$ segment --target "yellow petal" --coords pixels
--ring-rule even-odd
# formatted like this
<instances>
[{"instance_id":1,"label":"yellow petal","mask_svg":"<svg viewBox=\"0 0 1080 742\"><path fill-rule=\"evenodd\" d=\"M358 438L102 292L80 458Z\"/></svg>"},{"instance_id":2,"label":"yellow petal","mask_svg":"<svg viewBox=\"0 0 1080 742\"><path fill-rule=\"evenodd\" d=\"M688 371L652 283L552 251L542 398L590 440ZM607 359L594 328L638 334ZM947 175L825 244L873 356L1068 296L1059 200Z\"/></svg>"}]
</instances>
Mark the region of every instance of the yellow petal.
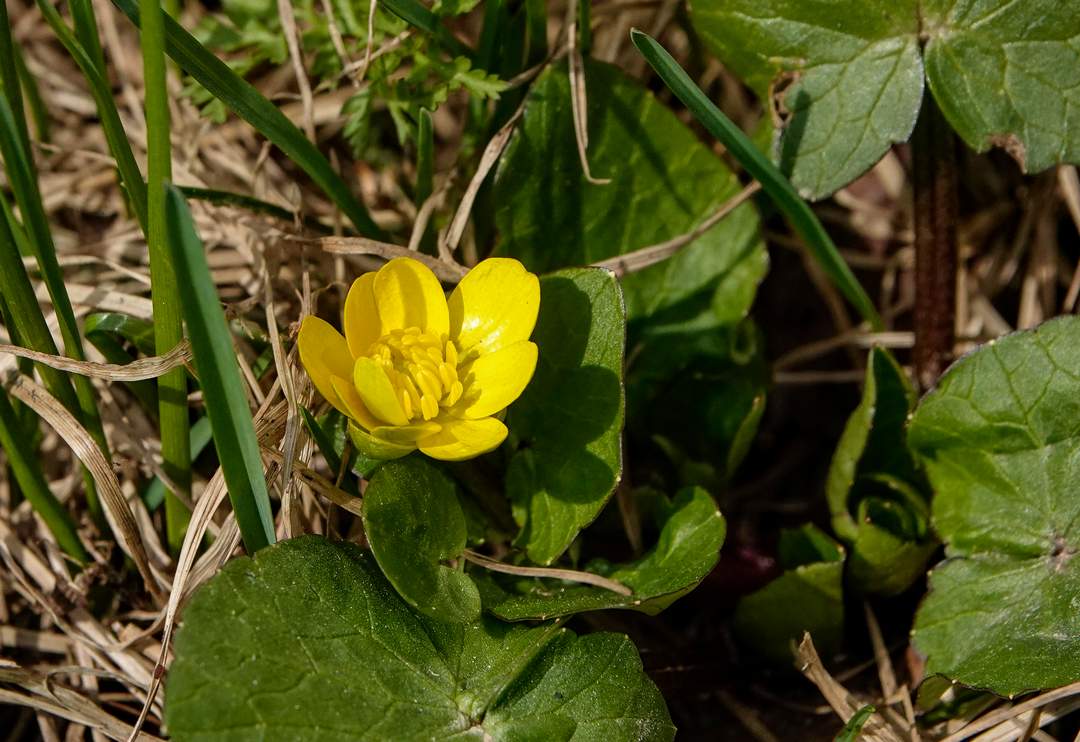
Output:
<instances>
[{"instance_id":1,"label":"yellow petal","mask_svg":"<svg viewBox=\"0 0 1080 742\"><path fill-rule=\"evenodd\" d=\"M405 426L384 426L371 429L372 436L384 441L401 445L414 445L418 439L438 433L443 426L433 422L424 422Z\"/></svg>"},{"instance_id":2,"label":"yellow petal","mask_svg":"<svg viewBox=\"0 0 1080 742\"><path fill-rule=\"evenodd\" d=\"M391 260L376 273L373 286L374 295L383 334L392 330L413 327L442 336L449 333L449 316L445 294L438 280L430 269L415 259L402 257Z\"/></svg>"},{"instance_id":3,"label":"yellow petal","mask_svg":"<svg viewBox=\"0 0 1080 742\"><path fill-rule=\"evenodd\" d=\"M352 381L336 376L332 376L331 380L334 390L337 394L344 408L342 411L350 418L364 428L370 430L382 426L383 422L374 417L364 404Z\"/></svg>"},{"instance_id":4,"label":"yellow petal","mask_svg":"<svg viewBox=\"0 0 1080 742\"><path fill-rule=\"evenodd\" d=\"M420 439L417 444L421 451L432 458L449 461L457 461L472 458L493 450L498 447L507 436L507 428L503 423L493 418L488 417L477 420L447 419L442 420L442 429L439 433Z\"/></svg>"},{"instance_id":5,"label":"yellow petal","mask_svg":"<svg viewBox=\"0 0 1080 742\"><path fill-rule=\"evenodd\" d=\"M373 343L382 335L379 317L373 291L375 276L374 272L368 272L356 279L350 288L346 298L343 313L343 327L349 348L355 358L367 353Z\"/></svg>"},{"instance_id":6,"label":"yellow petal","mask_svg":"<svg viewBox=\"0 0 1080 742\"><path fill-rule=\"evenodd\" d=\"M538 348L533 342L519 342L492 353L483 354L463 370L462 380L465 390L462 400L454 409L454 414L469 419L475 419L492 415L504 409L519 397L531 379L536 368Z\"/></svg>"},{"instance_id":7,"label":"yellow petal","mask_svg":"<svg viewBox=\"0 0 1080 742\"><path fill-rule=\"evenodd\" d=\"M507 258L490 258L481 262L468 273L454 290L449 300L451 335L464 355L479 352L492 352L529 338L535 325L539 307L540 295L538 278L516 260Z\"/></svg>"},{"instance_id":8,"label":"yellow petal","mask_svg":"<svg viewBox=\"0 0 1080 742\"><path fill-rule=\"evenodd\" d=\"M332 405L344 414L349 415L348 410L334 389L332 382L332 376L343 376L351 379L354 361L344 337L325 321L314 316L307 316L302 323L297 340L301 362L320 394Z\"/></svg>"},{"instance_id":9,"label":"yellow petal","mask_svg":"<svg viewBox=\"0 0 1080 742\"><path fill-rule=\"evenodd\" d=\"M408 420L392 384L383 367L369 357L361 357L356 360L352 376L354 385L366 408L377 418L385 424L402 426L408 424Z\"/></svg>"},{"instance_id":10,"label":"yellow petal","mask_svg":"<svg viewBox=\"0 0 1080 742\"><path fill-rule=\"evenodd\" d=\"M397 444L379 439L354 424L350 424L349 429L350 438L358 450L365 455L376 459L387 460L399 458L416 450L415 444Z\"/></svg>"}]
</instances>

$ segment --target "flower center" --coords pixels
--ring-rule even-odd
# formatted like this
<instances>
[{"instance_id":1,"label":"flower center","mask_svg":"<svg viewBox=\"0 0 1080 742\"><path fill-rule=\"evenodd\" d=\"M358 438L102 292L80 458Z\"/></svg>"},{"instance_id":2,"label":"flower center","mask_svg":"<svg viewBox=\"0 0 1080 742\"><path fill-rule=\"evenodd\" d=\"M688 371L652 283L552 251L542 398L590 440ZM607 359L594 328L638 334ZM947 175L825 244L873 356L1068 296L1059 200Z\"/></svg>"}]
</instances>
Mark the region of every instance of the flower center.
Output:
<instances>
[{"instance_id":1,"label":"flower center","mask_svg":"<svg viewBox=\"0 0 1080 742\"><path fill-rule=\"evenodd\" d=\"M438 415L440 408L452 407L462 396L463 386L458 377L458 351L453 342L414 326L403 330L393 330L372 344L367 355L380 364L388 376L408 420L431 420Z\"/></svg>"}]
</instances>

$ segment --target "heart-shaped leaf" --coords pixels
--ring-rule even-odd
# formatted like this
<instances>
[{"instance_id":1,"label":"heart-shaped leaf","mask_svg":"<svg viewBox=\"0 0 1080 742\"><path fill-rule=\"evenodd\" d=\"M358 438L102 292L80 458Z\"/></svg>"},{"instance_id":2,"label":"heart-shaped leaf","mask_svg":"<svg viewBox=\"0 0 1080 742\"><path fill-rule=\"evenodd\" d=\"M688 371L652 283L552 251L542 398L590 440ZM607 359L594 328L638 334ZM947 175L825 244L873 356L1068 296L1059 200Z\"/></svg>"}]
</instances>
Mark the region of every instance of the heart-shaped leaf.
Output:
<instances>
[{"instance_id":1,"label":"heart-shaped leaf","mask_svg":"<svg viewBox=\"0 0 1080 742\"><path fill-rule=\"evenodd\" d=\"M619 283L610 272L598 269L570 269L542 277L540 311L533 339L540 346L536 374L522 396L510 409L508 425L519 446L508 467L507 486L515 517L522 530L517 540L535 563L548 564L560 556L581 530L595 519L614 490L621 474L620 435L623 423L624 403L622 384L625 315Z\"/></svg>"},{"instance_id":2,"label":"heart-shaped leaf","mask_svg":"<svg viewBox=\"0 0 1080 742\"><path fill-rule=\"evenodd\" d=\"M553 623L532 627L504 624L491 619L468 625L434 622L411 611L389 585L368 553L356 546L307 535L264 550L254 558L236 558L199 590L186 610L166 688L166 720L173 740L214 742L274 739L336 740L399 739L583 740L590 741L671 740L675 731L658 690L643 672L637 652L625 636L603 633L579 637Z\"/></svg>"},{"instance_id":3,"label":"heart-shaped leaf","mask_svg":"<svg viewBox=\"0 0 1080 742\"><path fill-rule=\"evenodd\" d=\"M1075 121L1080 95L1080 7L1076 3L1042 0L1023 2L963 0L829 0L811 3L798 0L700 0L693 4L694 25L720 58L774 106L783 125L775 156L804 196L819 199L844 186L875 163L893 143L907 140L913 128L923 97L925 80L950 124L977 152L1001 145L1032 173L1059 163L1080 161L1080 130Z\"/></svg>"},{"instance_id":4,"label":"heart-shaped leaf","mask_svg":"<svg viewBox=\"0 0 1080 742\"><path fill-rule=\"evenodd\" d=\"M933 525L946 544L948 559L931 572L930 591L917 615L914 636L916 647L928 656L927 673L941 673L961 683L1007 695L1070 683L1080 675L1080 561L1074 558L1080 545L1080 499L1077 495L1077 469L1080 458L1080 318L1066 317L1049 321L1033 331L1017 333L992 342L956 363L919 405L909 430L909 443L922 460L934 490Z\"/></svg>"},{"instance_id":5,"label":"heart-shaped leaf","mask_svg":"<svg viewBox=\"0 0 1080 742\"><path fill-rule=\"evenodd\" d=\"M682 490L670 503L665 502L658 515L660 533L657 545L638 560L622 566L594 560L585 570L608 577L632 589L633 595L624 596L606 589L556 580L528 578L502 579L502 576L488 575L477 577L486 610L505 620L542 619L601 609L624 608L655 615L692 589L715 567L726 532L726 524L709 493L699 487Z\"/></svg>"},{"instance_id":6,"label":"heart-shaped leaf","mask_svg":"<svg viewBox=\"0 0 1080 742\"><path fill-rule=\"evenodd\" d=\"M466 545L467 527L453 481L425 458L416 454L403 459L385 462L372 477L364 493L363 512L366 535L373 554L387 578L406 602L427 616L446 621L467 622L476 620L480 612L480 596L472 580L461 570L444 564L449 560L459 560Z\"/></svg>"}]
</instances>

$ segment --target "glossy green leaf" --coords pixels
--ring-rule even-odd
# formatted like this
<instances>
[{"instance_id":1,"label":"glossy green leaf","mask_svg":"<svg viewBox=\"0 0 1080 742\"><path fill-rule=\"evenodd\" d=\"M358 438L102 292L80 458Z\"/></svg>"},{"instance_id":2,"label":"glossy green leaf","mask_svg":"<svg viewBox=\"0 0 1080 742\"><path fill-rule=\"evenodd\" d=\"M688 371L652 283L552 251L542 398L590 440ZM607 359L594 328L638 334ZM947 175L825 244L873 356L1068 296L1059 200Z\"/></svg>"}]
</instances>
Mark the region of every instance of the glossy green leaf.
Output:
<instances>
[{"instance_id":1,"label":"glossy green leaf","mask_svg":"<svg viewBox=\"0 0 1080 742\"><path fill-rule=\"evenodd\" d=\"M914 645L928 656L927 673L941 673L961 683L1006 695L1063 685L1080 677L1080 560L1075 558L1080 544L1080 498L1076 497L1077 463L1080 458L1080 375L1080 318L1070 316L1049 321L1033 331L1017 333L992 342L957 362L920 404L909 429L909 442L924 464L934 490L933 527L946 544L947 560L931 572L930 591L916 616Z\"/></svg>"},{"instance_id":2,"label":"glossy green leaf","mask_svg":"<svg viewBox=\"0 0 1080 742\"><path fill-rule=\"evenodd\" d=\"M552 67L533 83L522 121L499 164L493 189L497 207L495 218L502 239L496 252L520 259L531 271L542 272L608 259L688 233L741 190L738 180L723 162L647 90L612 66L587 62L588 116L590 130L589 163L594 176L612 179L608 185L590 184L585 178L575 143L568 76L564 65ZM719 321L734 322L747 313L768 264L753 204L743 205L675 256L627 277L622 282L631 319L669 320L715 309Z\"/></svg>"},{"instance_id":3,"label":"glossy green leaf","mask_svg":"<svg viewBox=\"0 0 1080 742\"><path fill-rule=\"evenodd\" d=\"M784 127L774 155L804 195L818 199L842 187L875 163L894 142L905 141L913 130L926 82L951 125L976 151L1002 146L1032 173L1058 163L1080 161L1080 137L1076 109L1080 99L1080 8L1074 3L1045 0L1012 3L1007 0L823 0L815 3L798 0L701 0L692 4L694 26L720 58L773 106Z\"/></svg>"},{"instance_id":4,"label":"glossy green leaf","mask_svg":"<svg viewBox=\"0 0 1080 742\"><path fill-rule=\"evenodd\" d=\"M625 334L625 312L618 282L611 273L598 269L570 269L542 277L540 313L532 338L539 346L539 359L534 378L518 401L509 410L508 425L518 449L510 461L506 484L516 521L522 528L517 540L535 563L549 564L561 555L582 529L596 518L612 493L621 475L620 435L623 423L624 404L622 375Z\"/></svg>"},{"instance_id":5,"label":"glossy green leaf","mask_svg":"<svg viewBox=\"0 0 1080 742\"><path fill-rule=\"evenodd\" d=\"M782 531L778 550L780 566L785 570L778 578L740 601L736 609L733 626L738 637L763 657L780 664L790 664L792 659L791 643L800 639L804 632L810 633L817 648L825 655L835 652L842 642L844 622L843 595L844 550L814 526L809 524L801 528Z\"/></svg>"},{"instance_id":6,"label":"glossy green leaf","mask_svg":"<svg viewBox=\"0 0 1080 742\"><path fill-rule=\"evenodd\" d=\"M382 571L404 600L415 609L434 619L456 622L475 621L480 612L480 597L476 585L463 571L460 559L466 544L466 523L453 481L423 456L414 455L407 458L385 462L370 480L363 497L363 514L368 543ZM450 559L459 562L457 567L444 566Z\"/></svg>"},{"instance_id":7,"label":"glossy green leaf","mask_svg":"<svg viewBox=\"0 0 1080 742\"><path fill-rule=\"evenodd\" d=\"M488 618L467 626L436 622L412 612L389 585L368 553L353 544L336 543L307 535L230 563L198 592L186 610L166 688L166 721L172 738L178 742L238 741L301 737L311 741L393 739L574 740L578 742L648 742L671 739L675 732L659 692L643 672L637 652L625 636L603 633L579 637L553 623L532 627L504 624Z\"/></svg>"},{"instance_id":8,"label":"glossy green leaf","mask_svg":"<svg viewBox=\"0 0 1080 742\"><path fill-rule=\"evenodd\" d=\"M252 553L274 542L275 538L271 508L259 447L231 336L201 242L184 198L174 187L168 187L165 208L168 243L180 289L183 313L192 349L193 357L230 499L246 549Z\"/></svg>"},{"instance_id":9,"label":"glossy green leaf","mask_svg":"<svg viewBox=\"0 0 1080 742\"><path fill-rule=\"evenodd\" d=\"M671 502L665 501L657 515L660 530L657 544L641 558L627 564L613 565L600 559L589 563L584 569L620 582L633 590L633 595L624 596L602 588L556 580L529 578L504 579L506 575L484 574L481 570L476 573L485 609L505 620L541 619L575 614L584 611L617 608L635 610L654 615L691 590L715 567L726 532L726 524L709 493L699 487L682 490Z\"/></svg>"},{"instance_id":10,"label":"glossy green leaf","mask_svg":"<svg viewBox=\"0 0 1080 742\"><path fill-rule=\"evenodd\" d=\"M925 493L927 487L907 445L905 425L915 402L915 393L906 374L889 352L881 348L870 350L861 402L848 420L831 462L826 488L834 532L851 547L849 563L855 587L864 592L892 595L903 591L922 575L927 561L936 546L928 527L929 507Z\"/></svg>"},{"instance_id":11,"label":"glossy green leaf","mask_svg":"<svg viewBox=\"0 0 1080 742\"><path fill-rule=\"evenodd\" d=\"M177 65L280 149L327 194L363 235L375 238L383 236L382 230L375 225L367 211L322 154L278 108L201 44L170 17L165 17L166 52ZM138 26L140 15L136 0L115 0L116 6Z\"/></svg>"},{"instance_id":12,"label":"glossy green leaf","mask_svg":"<svg viewBox=\"0 0 1080 742\"><path fill-rule=\"evenodd\" d=\"M804 240L811 254L825 273L850 303L873 328L880 329L883 324L873 304L846 263L820 221L781 171L762 155L753 141L713 104L674 59L655 39L637 30L631 30L631 37L634 44L667 86L684 104L701 124L724 145L754 179L761 183L763 189Z\"/></svg>"}]
</instances>

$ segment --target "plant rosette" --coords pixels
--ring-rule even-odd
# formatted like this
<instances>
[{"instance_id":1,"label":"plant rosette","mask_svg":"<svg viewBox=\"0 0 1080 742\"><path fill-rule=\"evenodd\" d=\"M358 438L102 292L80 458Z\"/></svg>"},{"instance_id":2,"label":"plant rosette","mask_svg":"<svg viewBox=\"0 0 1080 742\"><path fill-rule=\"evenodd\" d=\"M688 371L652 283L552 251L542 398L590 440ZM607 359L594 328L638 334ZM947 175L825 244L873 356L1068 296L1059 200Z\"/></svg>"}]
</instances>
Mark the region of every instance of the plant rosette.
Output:
<instances>
[{"instance_id":1,"label":"plant rosette","mask_svg":"<svg viewBox=\"0 0 1080 742\"><path fill-rule=\"evenodd\" d=\"M538 278L514 259L493 258L482 261L464 277L448 298L432 270L413 258L394 258L379 269L356 278L348 293L343 310L344 336L323 320L311 315L303 320L298 339L300 358L317 389L329 403L348 417L351 440L362 453L377 459L396 459L417 450L435 459L454 461L469 459L496 449L509 433L501 418L505 409L520 396L534 374L538 356L537 345L529 340L538 316L540 294Z\"/></svg>"}]
</instances>

